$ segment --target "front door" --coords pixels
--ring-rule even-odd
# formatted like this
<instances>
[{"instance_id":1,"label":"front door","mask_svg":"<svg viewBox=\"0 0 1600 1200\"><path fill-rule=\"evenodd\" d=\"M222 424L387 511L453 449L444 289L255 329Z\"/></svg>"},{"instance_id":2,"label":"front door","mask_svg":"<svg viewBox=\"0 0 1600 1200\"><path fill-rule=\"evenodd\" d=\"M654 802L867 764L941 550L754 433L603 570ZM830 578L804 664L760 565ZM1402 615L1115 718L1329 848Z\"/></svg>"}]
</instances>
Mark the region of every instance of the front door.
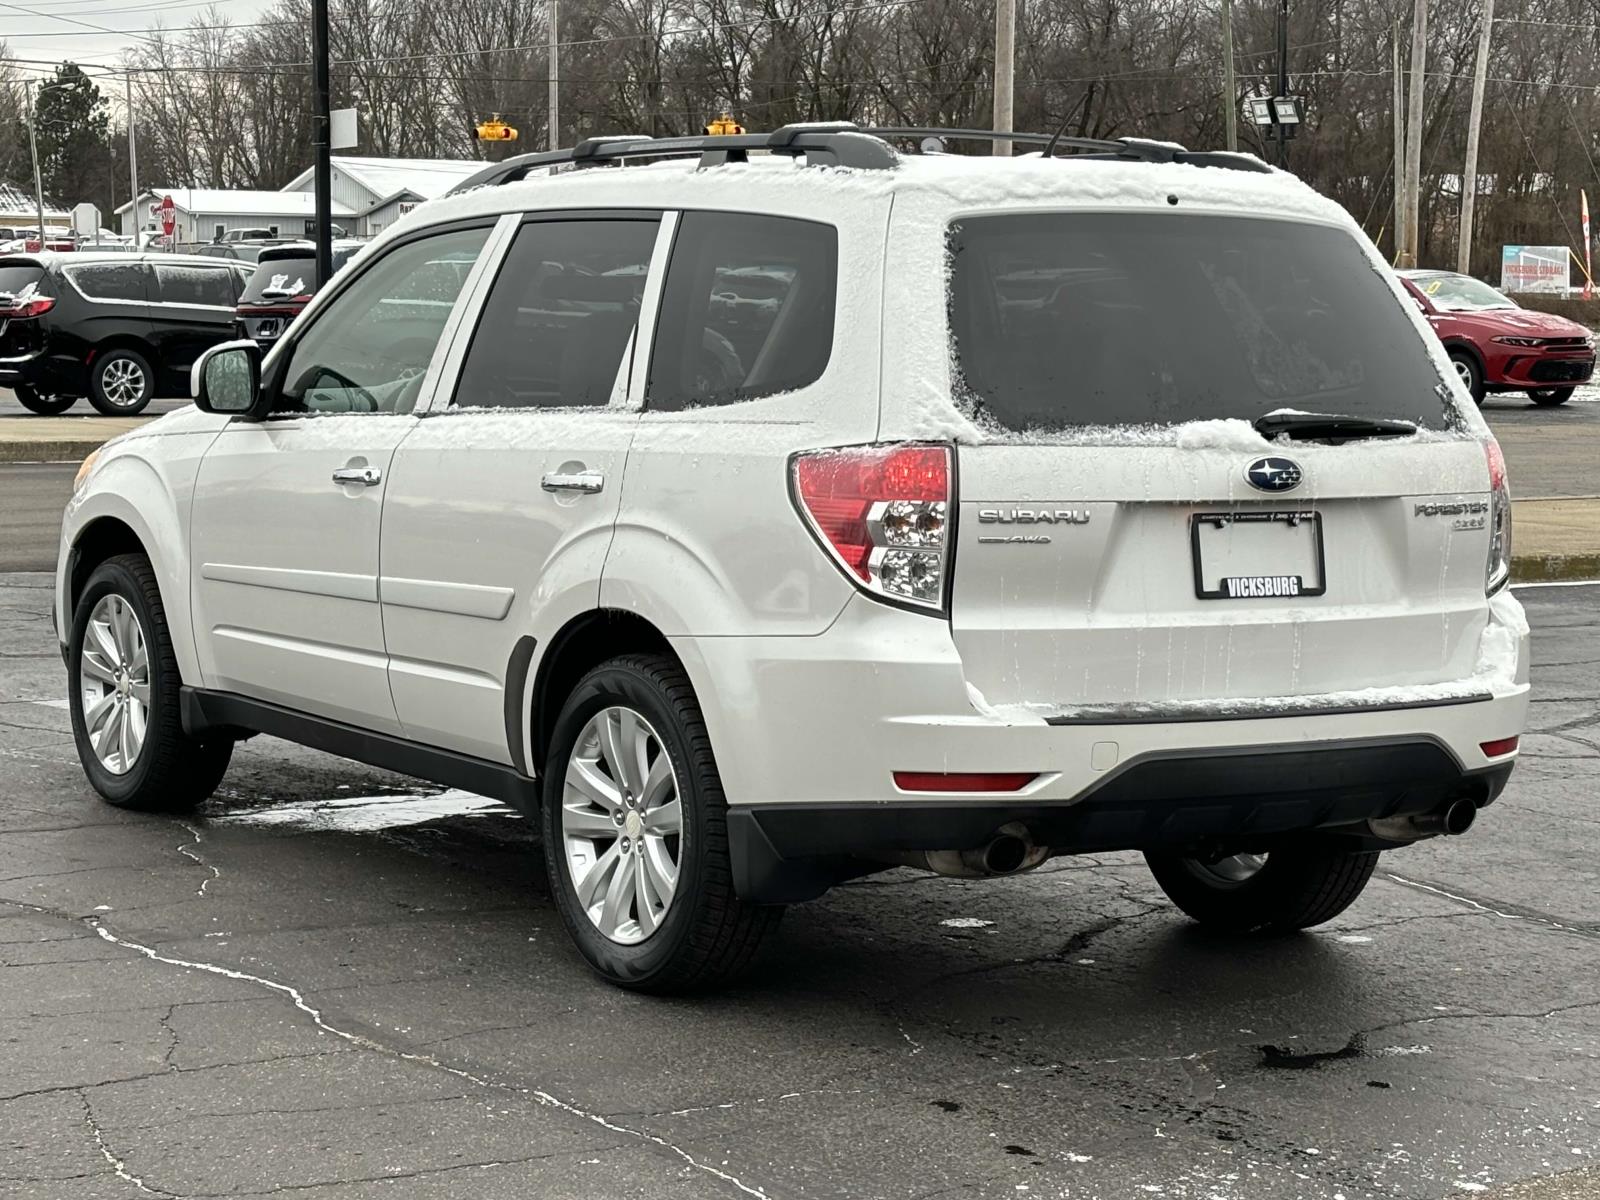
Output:
<instances>
[{"instance_id":1,"label":"front door","mask_svg":"<svg viewBox=\"0 0 1600 1200\"><path fill-rule=\"evenodd\" d=\"M275 395L273 415L260 422L236 420L215 440L202 462L194 494L191 552L195 628L205 686L287 705L301 711L384 732L397 732L378 601L380 519L393 453L418 425L413 410L435 381L454 309L489 234L488 225L431 234L395 245L352 277L297 336L268 362L263 386Z\"/></svg>"},{"instance_id":2,"label":"front door","mask_svg":"<svg viewBox=\"0 0 1600 1200\"><path fill-rule=\"evenodd\" d=\"M456 341L466 348L454 394L442 394L396 454L383 519L380 592L390 662L389 683L406 737L499 762L510 762L508 721L522 713L521 694L506 697L519 644L530 638L542 648L569 618L597 607L601 574L619 503L624 462L638 415L626 408L634 345L661 221L655 214L620 213L603 217L531 218L517 229L473 330L463 325Z\"/></svg>"},{"instance_id":3,"label":"front door","mask_svg":"<svg viewBox=\"0 0 1600 1200\"><path fill-rule=\"evenodd\" d=\"M189 396L190 367L208 347L230 339L234 334L235 308L239 286L237 269L226 262L198 263L191 260L179 263L155 262L152 300L156 302L150 309L151 337L159 373L154 394L160 396Z\"/></svg>"}]
</instances>

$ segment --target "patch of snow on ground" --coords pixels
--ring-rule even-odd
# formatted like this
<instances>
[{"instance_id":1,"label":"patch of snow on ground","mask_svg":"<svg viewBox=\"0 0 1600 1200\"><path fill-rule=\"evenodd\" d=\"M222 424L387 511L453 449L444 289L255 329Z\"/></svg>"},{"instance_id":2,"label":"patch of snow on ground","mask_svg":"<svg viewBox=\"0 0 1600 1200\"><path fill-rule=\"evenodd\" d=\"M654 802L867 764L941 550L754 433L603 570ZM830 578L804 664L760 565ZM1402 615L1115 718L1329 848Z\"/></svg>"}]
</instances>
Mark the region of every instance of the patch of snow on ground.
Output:
<instances>
[{"instance_id":1,"label":"patch of snow on ground","mask_svg":"<svg viewBox=\"0 0 1600 1200\"><path fill-rule=\"evenodd\" d=\"M266 809L233 813L215 819L217 823L284 828L316 832L368 833L456 816L516 815L512 809L498 801L459 790L449 790L442 793L352 797L290 803Z\"/></svg>"},{"instance_id":2,"label":"patch of snow on ground","mask_svg":"<svg viewBox=\"0 0 1600 1200\"><path fill-rule=\"evenodd\" d=\"M29 702L35 705L62 710L69 710L71 701L62 697L62 699L37 699Z\"/></svg>"},{"instance_id":3,"label":"patch of snow on ground","mask_svg":"<svg viewBox=\"0 0 1600 1200\"><path fill-rule=\"evenodd\" d=\"M992 921L970 917L958 917L941 920L940 926L955 928L984 928L991 927L996 923Z\"/></svg>"}]
</instances>

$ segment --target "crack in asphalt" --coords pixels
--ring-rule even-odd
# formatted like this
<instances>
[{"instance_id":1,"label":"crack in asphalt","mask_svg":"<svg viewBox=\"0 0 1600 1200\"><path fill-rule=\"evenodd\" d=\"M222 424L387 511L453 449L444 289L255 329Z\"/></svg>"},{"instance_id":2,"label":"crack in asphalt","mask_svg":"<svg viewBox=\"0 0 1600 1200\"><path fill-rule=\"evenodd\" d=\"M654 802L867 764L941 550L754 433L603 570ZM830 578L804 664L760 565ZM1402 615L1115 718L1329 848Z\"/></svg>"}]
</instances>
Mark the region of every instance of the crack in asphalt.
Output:
<instances>
[{"instance_id":1,"label":"crack in asphalt","mask_svg":"<svg viewBox=\"0 0 1600 1200\"><path fill-rule=\"evenodd\" d=\"M530 1097L541 1105L664 1149L690 1166L760 1200L772 1200L765 1191L703 1161L664 1137L642 1130L616 1124L602 1114L591 1112L542 1090L499 1083L428 1055L400 1050L364 1035L334 1026L292 985L216 964L173 957L109 931L98 917L83 918L101 939L137 953L156 962L252 983L284 996L322 1030L358 1048L398 1060L417 1064L452 1075L482 1088Z\"/></svg>"},{"instance_id":2,"label":"crack in asphalt","mask_svg":"<svg viewBox=\"0 0 1600 1200\"><path fill-rule=\"evenodd\" d=\"M95 1117L86 1092L80 1089L77 1094L82 1105L85 1123L93 1137L97 1149L118 1178L132 1184L140 1193L176 1199L177 1194L147 1185L142 1178L128 1170L125 1162L112 1151L106 1142L101 1128Z\"/></svg>"},{"instance_id":3,"label":"crack in asphalt","mask_svg":"<svg viewBox=\"0 0 1600 1200\"><path fill-rule=\"evenodd\" d=\"M197 849L204 841L199 829L187 821L179 819L176 823L190 834L193 842L177 845L178 852L210 872L210 877L201 882L195 894L200 897L206 897L208 884L221 878L220 869L200 857Z\"/></svg>"},{"instance_id":4,"label":"crack in asphalt","mask_svg":"<svg viewBox=\"0 0 1600 1200\"><path fill-rule=\"evenodd\" d=\"M169 1068L90 1082L56 1085L23 1091L0 1096L0 1104L44 1096L91 1091L173 1075L189 1075L240 1067L275 1063L328 1056L333 1051L316 1051L304 1053L292 1053L192 1067L173 1066Z\"/></svg>"},{"instance_id":5,"label":"crack in asphalt","mask_svg":"<svg viewBox=\"0 0 1600 1200\"><path fill-rule=\"evenodd\" d=\"M290 1184L259 1191L211 1193L195 1192L187 1193L187 1200L230 1200L237 1197L255 1197L316 1190L365 1183L378 1183L429 1177L456 1172L518 1165L545 1160L575 1156L581 1153L601 1153L621 1148L622 1143L613 1146L603 1147L588 1151L563 1151L431 1168L419 1168L414 1170L389 1174L336 1179L300 1184Z\"/></svg>"},{"instance_id":6,"label":"crack in asphalt","mask_svg":"<svg viewBox=\"0 0 1600 1200\"><path fill-rule=\"evenodd\" d=\"M1569 923L1547 913L1534 909L1489 897L1476 897L1460 892L1453 892L1438 884L1412 879L1390 872L1383 872L1379 877L1395 884L1448 899L1490 916L1506 920L1520 921L1585 938L1600 938L1600 925L1588 923Z\"/></svg>"}]
</instances>

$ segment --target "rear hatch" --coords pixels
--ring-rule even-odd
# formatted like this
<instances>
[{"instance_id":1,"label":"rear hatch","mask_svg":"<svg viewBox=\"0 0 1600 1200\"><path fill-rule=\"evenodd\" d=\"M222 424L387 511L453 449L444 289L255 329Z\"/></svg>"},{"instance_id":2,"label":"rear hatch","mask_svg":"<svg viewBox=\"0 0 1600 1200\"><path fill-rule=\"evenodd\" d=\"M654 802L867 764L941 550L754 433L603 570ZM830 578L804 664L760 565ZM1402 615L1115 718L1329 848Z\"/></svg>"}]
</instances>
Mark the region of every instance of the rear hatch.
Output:
<instances>
[{"instance_id":1,"label":"rear hatch","mask_svg":"<svg viewBox=\"0 0 1600 1200\"><path fill-rule=\"evenodd\" d=\"M44 347L44 332L40 318L54 306L46 270L39 264L29 260L0 260L0 360L21 358L37 354Z\"/></svg>"},{"instance_id":2,"label":"rear hatch","mask_svg":"<svg viewBox=\"0 0 1600 1200\"><path fill-rule=\"evenodd\" d=\"M1321 708L1469 691L1486 614L1486 570L1494 513L1485 443L1465 427L1421 337L1359 245L1343 228L1301 221L1187 213L1054 212L967 217L951 230L950 315L960 400L985 433L981 443L958 447L959 517L950 618L969 681L990 705L1024 705L1042 714L1135 718L1204 709L1244 711L1310 697Z\"/></svg>"},{"instance_id":3,"label":"rear hatch","mask_svg":"<svg viewBox=\"0 0 1600 1200\"><path fill-rule=\"evenodd\" d=\"M316 290L315 250L309 246L264 248L254 271L241 293L236 312L243 336L265 343L273 342L305 306Z\"/></svg>"}]
</instances>

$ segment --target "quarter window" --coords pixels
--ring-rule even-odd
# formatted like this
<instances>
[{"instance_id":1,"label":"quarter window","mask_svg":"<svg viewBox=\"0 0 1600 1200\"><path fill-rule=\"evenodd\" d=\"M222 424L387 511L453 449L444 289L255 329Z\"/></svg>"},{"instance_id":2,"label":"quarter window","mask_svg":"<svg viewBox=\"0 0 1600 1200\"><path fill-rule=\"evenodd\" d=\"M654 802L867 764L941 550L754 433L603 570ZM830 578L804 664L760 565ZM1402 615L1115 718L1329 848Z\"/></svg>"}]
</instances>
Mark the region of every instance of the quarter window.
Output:
<instances>
[{"instance_id":1,"label":"quarter window","mask_svg":"<svg viewBox=\"0 0 1600 1200\"><path fill-rule=\"evenodd\" d=\"M69 269L69 275L73 283L86 296L92 299L116 301L145 301L149 299L147 288L148 270L141 262L87 265Z\"/></svg>"},{"instance_id":2,"label":"quarter window","mask_svg":"<svg viewBox=\"0 0 1600 1200\"><path fill-rule=\"evenodd\" d=\"M460 291L489 234L485 227L439 234L404 243L377 260L323 310L294 346L275 407L284 412L408 412L414 406L429 364Z\"/></svg>"},{"instance_id":3,"label":"quarter window","mask_svg":"<svg viewBox=\"0 0 1600 1200\"><path fill-rule=\"evenodd\" d=\"M159 299L169 303L218 307L231 307L235 304L234 288L230 268L176 264L156 263L154 267L158 284Z\"/></svg>"},{"instance_id":4,"label":"quarter window","mask_svg":"<svg viewBox=\"0 0 1600 1200\"><path fill-rule=\"evenodd\" d=\"M833 339L837 270L837 232L832 226L794 219L742 214L691 212L682 216L664 286L647 391L647 407L660 411L734 403L804 387L820 378L829 360Z\"/></svg>"},{"instance_id":5,"label":"quarter window","mask_svg":"<svg viewBox=\"0 0 1600 1200\"><path fill-rule=\"evenodd\" d=\"M607 405L637 320L659 222L652 220L560 220L528 222L520 228L491 290L464 363L453 404L460 407L589 407Z\"/></svg>"}]
</instances>

